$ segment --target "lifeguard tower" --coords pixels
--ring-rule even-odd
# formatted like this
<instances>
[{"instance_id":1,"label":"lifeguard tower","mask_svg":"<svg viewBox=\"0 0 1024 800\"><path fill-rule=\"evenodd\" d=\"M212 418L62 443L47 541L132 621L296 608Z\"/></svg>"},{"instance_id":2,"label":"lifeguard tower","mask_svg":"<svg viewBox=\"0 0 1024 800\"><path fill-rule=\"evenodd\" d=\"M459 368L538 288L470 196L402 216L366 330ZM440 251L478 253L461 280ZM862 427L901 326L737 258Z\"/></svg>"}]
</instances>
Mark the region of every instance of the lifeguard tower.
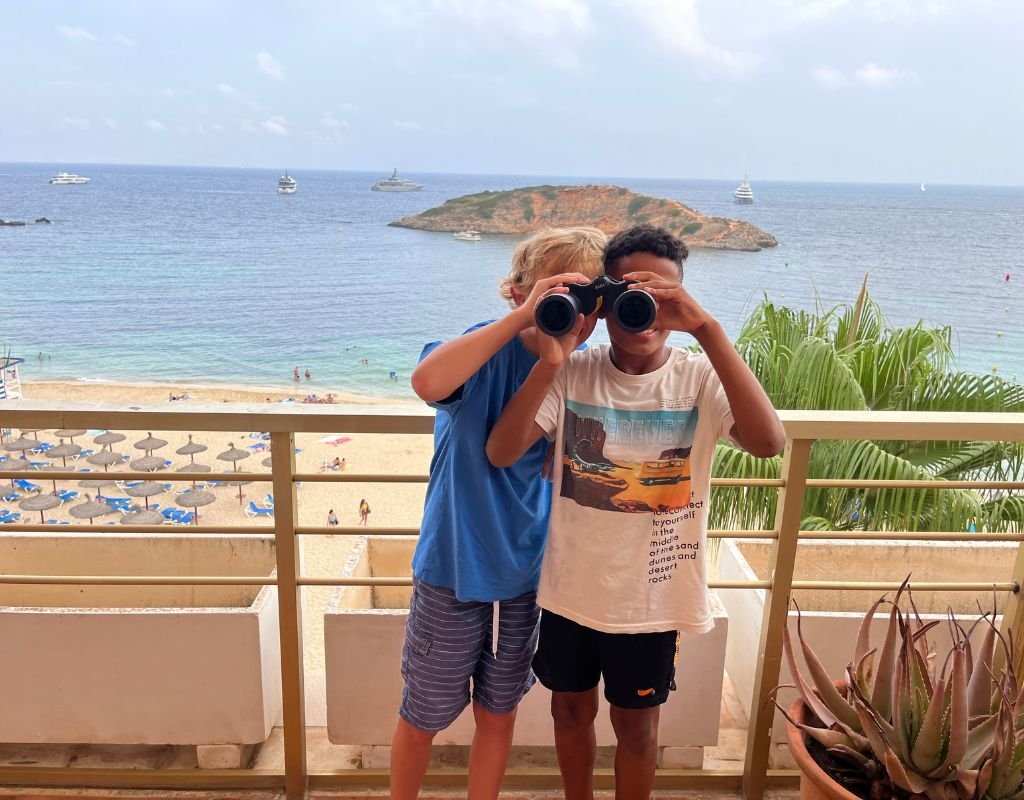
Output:
<instances>
[{"instance_id":1,"label":"lifeguard tower","mask_svg":"<svg viewBox=\"0 0 1024 800\"><path fill-rule=\"evenodd\" d=\"M0 355L0 401L21 399L23 397L20 382L19 365L24 363L24 359Z\"/></svg>"}]
</instances>

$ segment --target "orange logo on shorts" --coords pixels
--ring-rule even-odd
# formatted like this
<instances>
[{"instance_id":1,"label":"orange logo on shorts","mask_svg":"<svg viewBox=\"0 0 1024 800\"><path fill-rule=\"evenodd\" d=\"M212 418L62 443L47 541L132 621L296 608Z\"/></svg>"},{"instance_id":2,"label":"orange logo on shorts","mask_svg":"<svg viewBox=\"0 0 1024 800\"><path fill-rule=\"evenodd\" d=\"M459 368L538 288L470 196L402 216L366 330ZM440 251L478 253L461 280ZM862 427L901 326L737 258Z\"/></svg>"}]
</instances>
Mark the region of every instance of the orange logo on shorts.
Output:
<instances>
[{"instance_id":1,"label":"orange logo on shorts","mask_svg":"<svg viewBox=\"0 0 1024 800\"><path fill-rule=\"evenodd\" d=\"M649 689L637 690L637 695L641 697L648 696L654 694L654 688L647 688Z\"/></svg>"}]
</instances>

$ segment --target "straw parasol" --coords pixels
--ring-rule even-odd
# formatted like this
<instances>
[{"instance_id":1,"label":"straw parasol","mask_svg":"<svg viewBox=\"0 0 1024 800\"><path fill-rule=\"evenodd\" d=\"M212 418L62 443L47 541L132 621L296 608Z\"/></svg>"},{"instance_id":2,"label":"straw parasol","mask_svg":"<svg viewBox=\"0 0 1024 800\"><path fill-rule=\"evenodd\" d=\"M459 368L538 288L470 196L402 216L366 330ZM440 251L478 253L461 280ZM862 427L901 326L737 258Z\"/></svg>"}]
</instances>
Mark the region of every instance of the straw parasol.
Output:
<instances>
[{"instance_id":1,"label":"straw parasol","mask_svg":"<svg viewBox=\"0 0 1024 800\"><path fill-rule=\"evenodd\" d=\"M261 465L272 469L273 460L272 456L268 456L261 461Z\"/></svg>"},{"instance_id":2,"label":"straw parasol","mask_svg":"<svg viewBox=\"0 0 1024 800\"><path fill-rule=\"evenodd\" d=\"M238 497L240 505L242 504L243 496L241 489L242 486L247 485L253 482L250 480L230 480L225 483L230 486L238 487L239 490Z\"/></svg>"},{"instance_id":3,"label":"straw parasol","mask_svg":"<svg viewBox=\"0 0 1024 800\"><path fill-rule=\"evenodd\" d=\"M130 462L130 466L133 470L142 471L155 471L167 468L165 465L166 460L162 457L149 455L144 457L136 459Z\"/></svg>"},{"instance_id":4,"label":"straw parasol","mask_svg":"<svg viewBox=\"0 0 1024 800\"><path fill-rule=\"evenodd\" d=\"M116 453L111 450L105 450L87 457L86 461L91 464L103 466L106 472L110 466L121 462L123 458L122 454Z\"/></svg>"},{"instance_id":5,"label":"straw parasol","mask_svg":"<svg viewBox=\"0 0 1024 800\"><path fill-rule=\"evenodd\" d=\"M179 467L174 471L179 472L196 472L207 473L212 471L211 467L204 464L193 462L189 462ZM196 485L196 481L192 481L192 488L195 489Z\"/></svg>"},{"instance_id":6,"label":"straw parasol","mask_svg":"<svg viewBox=\"0 0 1024 800\"><path fill-rule=\"evenodd\" d=\"M66 461L67 457L77 455L83 450L78 444L61 442L62 443L45 452L45 456L52 459L61 458L65 467L67 466Z\"/></svg>"},{"instance_id":7,"label":"straw parasol","mask_svg":"<svg viewBox=\"0 0 1024 800\"><path fill-rule=\"evenodd\" d=\"M158 512L146 510L122 515L121 520L121 524L143 524L162 525L166 519Z\"/></svg>"},{"instance_id":8,"label":"straw parasol","mask_svg":"<svg viewBox=\"0 0 1024 800\"><path fill-rule=\"evenodd\" d=\"M165 440L153 437L152 433L148 433L146 438L135 443L134 447L148 453L166 446L169 443Z\"/></svg>"},{"instance_id":9,"label":"straw parasol","mask_svg":"<svg viewBox=\"0 0 1024 800\"><path fill-rule=\"evenodd\" d=\"M26 470L30 467L30 462L22 458L12 459L10 461L0 464L0 469L15 472ZM11 488L15 486L13 476L11 479Z\"/></svg>"},{"instance_id":10,"label":"straw parasol","mask_svg":"<svg viewBox=\"0 0 1024 800\"><path fill-rule=\"evenodd\" d=\"M44 473L47 472L59 471L62 469L54 465L44 465L36 468L35 469L36 472ZM56 483L56 479L51 477L51 482L53 491L55 494L57 490Z\"/></svg>"},{"instance_id":11,"label":"straw parasol","mask_svg":"<svg viewBox=\"0 0 1024 800\"><path fill-rule=\"evenodd\" d=\"M83 488L88 488L99 489L103 487L116 484L114 478L93 478L91 479L81 480L78 485ZM97 491L97 498L102 498L102 493Z\"/></svg>"},{"instance_id":12,"label":"straw parasol","mask_svg":"<svg viewBox=\"0 0 1024 800\"><path fill-rule=\"evenodd\" d=\"M194 523L198 524L199 517L198 508L212 503L216 500L216 496L211 492L200 490L190 490L179 494L176 503L181 506L195 509L195 514Z\"/></svg>"},{"instance_id":13,"label":"straw parasol","mask_svg":"<svg viewBox=\"0 0 1024 800\"><path fill-rule=\"evenodd\" d=\"M164 493L166 491L162 484L151 481L147 481L135 486L130 486L125 489L125 494L134 497L140 497L144 498L145 506L146 510L149 511L148 501L149 497Z\"/></svg>"},{"instance_id":14,"label":"straw parasol","mask_svg":"<svg viewBox=\"0 0 1024 800\"><path fill-rule=\"evenodd\" d=\"M73 506L69 509L69 513L74 517L78 519L88 519L91 525L94 518L111 512L110 507L105 503L91 500L89 495L85 494L85 502Z\"/></svg>"},{"instance_id":15,"label":"straw parasol","mask_svg":"<svg viewBox=\"0 0 1024 800\"><path fill-rule=\"evenodd\" d=\"M219 460L227 461L233 463L234 471L238 472L238 461L245 459L250 457L251 453L234 447L233 443L229 442L229 449L215 456Z\"/></svg>"},{"instance_id":16,"label":"straw parasol","mask_svg":"<svg viewBox=\"0 0 1024 800\"><path fill-rule=\"evenodd\" d=\"M124 434L111 431L107 431L93 438L94 443L107 447L115 443L123 441L127 438Z\"/></svg>"},{"instance_id":17,"label":"straw parasol","mask_svg":"<svg viewBox=\"0 0 1024 800\"><path fill-rule=\"evenodd\" d=\"M38 440L29 439L23 434L17 439L4 445L4 450L11 452L25 452L34 449L39 446Z\"/></svg>"},{"instance_id":18,"label":"straw parasol","mask_svg":"<svg viewBox=\"0 0 1024 800\"><path fill-rule=\"evenodd\" d=\"M19 503L19 507L27 511L39 511L40 515L40 524L44 522L43 511L59 506L61 502L59 498L52 494L39 494L23 500Z\"/></svg>"},{"instance_id":19,"label":"straw parasol","mask_svg":"<svg viewBox=\"0 0 1024 800\"><path fill-rule=\"evenodd\" d=\"M84 429L59 429L53 434L60 439L71 439L73 443L75 437L84 435L87 431Z\"/></svg>"},{"instance_id":20,"label":"straw parasol","mask_svg":"<svg viewBox=\"0 0 1024 800\"><path fill-rule=\"evenodd\" d=\"M203 444L192 442L192 434L188 434L188 443L177 449L176 452L179 455L189 455L192 462L194 462L194 455L198 453L204 452L209 448Z\"/></svg>"},{"instance_id":21,"label":"straw parasol","mask_svg":"<svg viewBox=\"0 0 1024 800\"><path fill-rule=\"evenodd\" d=\"M41 431L46 429L27 429L23 428L20 429L21 437L26 438L24 434L31 433L36 434ZM35 441L39 442L38 441L38 436L35 436Z\"/></svg>"}]
</instances>

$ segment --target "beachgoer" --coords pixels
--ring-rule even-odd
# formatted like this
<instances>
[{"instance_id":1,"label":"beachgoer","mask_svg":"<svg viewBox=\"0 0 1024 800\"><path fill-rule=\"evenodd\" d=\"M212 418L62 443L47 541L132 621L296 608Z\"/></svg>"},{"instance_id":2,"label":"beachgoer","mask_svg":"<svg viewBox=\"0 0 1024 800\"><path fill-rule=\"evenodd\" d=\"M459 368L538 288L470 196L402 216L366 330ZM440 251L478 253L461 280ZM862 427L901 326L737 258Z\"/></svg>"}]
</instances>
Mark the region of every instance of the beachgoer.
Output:
<instances>
[{"instance_id":1,"label":"beachgoer","mask_svg":"<svg viewBox=\"0 0 1024 800\"><path fill-rule=\"evenodd\" d=\"M594 228L573 228L541 232L518 245L500 292L513 309L499 320L475 325L459 338L427 344L410 380L418 396L436 409L435 448L420 534L413 561L414 586L402 661L405 688L392 744L391 799L412 800L419 792L435 735L449 726L472 700L476 733L470 755L474 800L497 797L508 758L518 704L534 682L530 664L535 647L539 614L535 596L550 504L550 486L538 476L546 448L539 445L508 471L491 469L484 451L487 434L503 407L537 361L534 305L546 292L565 282L588 283L600 273L605 234ZM429 651L421 642L446 643Z\"/></svg>"},{"instance_id":2,"label":"beachgoer","mask_svg":"<svg viewBox=\"0 0 1024 800\"><path fill-rule=\"evenodd\" d=\"M602 311L611 344L576 351L582 336L590 331L581 316L572 331L558 339L539 335L540 359L492 429L487 444L488 458L495 467L507 467L547 438L555 441L552 512L538 595L543 612L534 669L540 682L551 690L556 748L566 798L591 795L600 676L619 747L614 768L617 795L649 798L655 775L660 707L675 687L674 671L680 633L701 634L714 626L708 599L704 560L711 465L718 439L725 437L756 457L771 458L784 448L785 433L771 402L718 323L682 286L686 245L664 229L642 224L619 233L609 241L604 258L608 276L635 281L659 303L653 328L639 333L627 332ZM702 353L666 345L672 330L692 334ZM613 505L595 488L613 482L620 485ZM569 468L581 457L596 466L598 474ZM686 677L689 690L699 691L700 674Z\"/></svg>"},{"instance_id":3,"label":"beachgoer","mask_svg":"<svg viewBox=\"0 0 1024 800\"><path fill-rule=\"evenodd\" d=\"M333 509L328 511L327 522L328 526L337 526L339 523L338 518Z\"/></svg>"},{"instance_id":4,"label":"beachgoer","mask_svg":"<svg viewBox=\"0 0 1024 800\"><path fill-rule=\"evenodd\" d=\"M366 526L368 522L368 518L371 511L370 507L365 499L361 499L359 506L360 525Z\"/></svg>"},{"instance_id":5,"label":"beachgoer","mask_svg":"<svg viewBox=\"0 0 1024 800\"><path fill-rule=\"evenodd\" d=\"M300 379L299 367L298 369L297 365L295 368L294 366L293 376L293 380L297 383Z\"/></svg>"},{"instance_id":6,"label":"beachgoer","mask_svg":"<svg viewBox=\"0 0 1024 800\"><path fill-rule=\"evenodd\" d=\"M305 377L307 381L311 381L311 373L310 369L307 368L305 371Z\"/></svg>"}]
</instances>

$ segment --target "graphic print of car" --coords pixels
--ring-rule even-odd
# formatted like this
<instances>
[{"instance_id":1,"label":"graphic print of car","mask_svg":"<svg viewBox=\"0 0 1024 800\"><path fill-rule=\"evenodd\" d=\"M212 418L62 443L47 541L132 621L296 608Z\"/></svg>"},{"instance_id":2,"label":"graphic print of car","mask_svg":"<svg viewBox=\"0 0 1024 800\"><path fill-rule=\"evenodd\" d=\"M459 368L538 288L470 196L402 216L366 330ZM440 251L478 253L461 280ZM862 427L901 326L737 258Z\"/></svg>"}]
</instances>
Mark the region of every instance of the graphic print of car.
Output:
<instances>
[{"instance_id":1,"label":"graphic print of car","mask_svg":"<svg viewBox=\"0 0 1024 800\"><path fill-rule=\"evenodd\" d=\"M680 482L690 480L688 459L670 459L666 460L643 462L638 479L643 486L650 486L658 484L676 484Z\"/></svg>"}]
</instances>

